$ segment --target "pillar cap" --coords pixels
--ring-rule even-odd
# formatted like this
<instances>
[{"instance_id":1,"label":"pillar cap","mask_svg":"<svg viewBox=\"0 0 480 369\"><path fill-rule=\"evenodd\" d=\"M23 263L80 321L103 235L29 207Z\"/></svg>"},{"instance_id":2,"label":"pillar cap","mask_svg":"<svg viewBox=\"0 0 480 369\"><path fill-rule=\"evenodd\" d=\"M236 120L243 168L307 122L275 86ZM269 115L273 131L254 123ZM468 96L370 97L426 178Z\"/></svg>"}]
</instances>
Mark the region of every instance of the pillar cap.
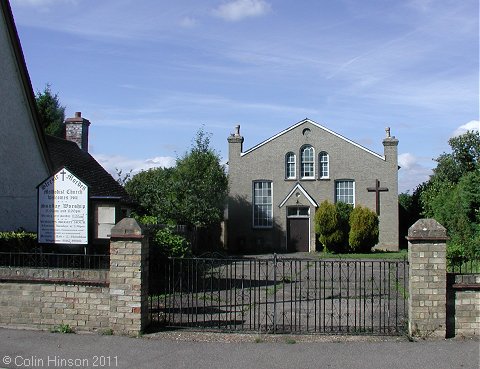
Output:
<instances>
[{"instance_id":1,"label":"pillar cap","mask_svg":"<svg viewBox=\"0 0 480 369\"><path fill-rule=\"evenodd\" d=\"M407 240L412 241L429 240L433 240L444 241L448 240L447 231L443 226L434 219L420 219L409 228L408 233Z\"/></svg>"},{"instance_id":2,"label":"pillar cap","mask_svg":"<svg viewBox=\"0 0 480 369\"><path fill-rule=\"evenodd\" d=\"M111 233L111 238L143 238L142 229L135 219L131 218L124 218L112 228Z\"/></svg>"}]
</instances>

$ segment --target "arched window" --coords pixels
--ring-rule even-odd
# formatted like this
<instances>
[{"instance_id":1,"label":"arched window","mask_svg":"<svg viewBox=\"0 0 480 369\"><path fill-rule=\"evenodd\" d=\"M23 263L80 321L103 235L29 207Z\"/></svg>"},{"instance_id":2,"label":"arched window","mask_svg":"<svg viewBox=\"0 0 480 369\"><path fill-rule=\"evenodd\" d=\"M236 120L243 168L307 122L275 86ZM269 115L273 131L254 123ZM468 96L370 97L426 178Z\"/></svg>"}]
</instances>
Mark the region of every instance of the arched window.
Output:
<instances>
[{"instance_id":1,"label":"arched window","mask_svg":"<svg viewBox=\"0 0 480 369\"><path fill-rule=\"evenodd\" d=\"M292 152L290 152L286 154L285 163L285 178L288 179L292 179L296 178L296 155Z\"/></svg>"},{"instance_id":2,"label":"arched window","mask_svg":"<svg viewBox=\"0 0 480 369\"><path fill-rule=\"evenodd\" d=\"M301 176L303 179L314 178L315 176L314 170L315 166L315 162L314 157L315 159L314 148L311 146L304 146L301 150Z\"/></svg>"},{"instance_id":3,"label":"arched window","mask_svg":"<svg viewBox=\"0 0 480 369\"><path fill-rule=\"evenodd\" d=\"M329 157L328 153L323 151L319 155L319 178L321 179L325 179L329 178Z\"/></svg>"}]
</instances>

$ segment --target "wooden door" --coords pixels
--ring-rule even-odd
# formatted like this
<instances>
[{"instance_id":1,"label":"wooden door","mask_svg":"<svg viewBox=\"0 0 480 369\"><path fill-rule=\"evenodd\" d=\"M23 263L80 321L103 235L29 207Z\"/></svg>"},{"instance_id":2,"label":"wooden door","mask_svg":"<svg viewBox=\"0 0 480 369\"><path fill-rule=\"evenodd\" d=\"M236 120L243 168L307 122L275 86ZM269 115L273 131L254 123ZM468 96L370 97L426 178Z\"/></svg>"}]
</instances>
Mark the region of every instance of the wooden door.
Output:
<instances>
[{"instance_id":1,"label":"wooden door","mask_svg":"<svg viewBox=\"0 0 480 369\"><path fill-rule=\"evenodd\" d=\"M309 218L287 218L287 248L289 252L309 252Z\"/></svg>"}]
</instances>

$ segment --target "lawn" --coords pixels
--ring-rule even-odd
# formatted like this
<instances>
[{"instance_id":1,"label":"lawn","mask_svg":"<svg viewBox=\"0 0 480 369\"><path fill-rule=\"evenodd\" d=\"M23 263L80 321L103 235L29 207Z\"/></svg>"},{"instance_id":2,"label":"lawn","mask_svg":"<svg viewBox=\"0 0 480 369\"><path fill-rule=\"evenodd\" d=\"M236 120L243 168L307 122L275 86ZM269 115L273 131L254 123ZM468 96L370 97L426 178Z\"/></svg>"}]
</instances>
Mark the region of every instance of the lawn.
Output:
<instances>
[{"instance_id":1,"label":"lawn","mask_svg":"<svg viewBox=\"0 0 480 369\"><path fill-rule=\"evenodd\" d=\"M377 251L372 252L368 253L343 253L341 254L325 252L316 252L314 255L320 259L374 259L401 260L405 260L408 256L408 251L405 249L397 252Z\"/></svg>"}]
</instances>

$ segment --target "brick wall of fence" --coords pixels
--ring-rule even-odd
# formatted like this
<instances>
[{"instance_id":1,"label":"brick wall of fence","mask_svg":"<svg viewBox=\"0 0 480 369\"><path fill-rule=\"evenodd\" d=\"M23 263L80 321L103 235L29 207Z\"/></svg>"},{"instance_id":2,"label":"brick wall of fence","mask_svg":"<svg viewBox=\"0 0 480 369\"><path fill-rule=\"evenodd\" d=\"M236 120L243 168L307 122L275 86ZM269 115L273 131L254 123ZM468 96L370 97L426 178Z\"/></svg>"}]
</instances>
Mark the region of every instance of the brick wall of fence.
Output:
<instances>
[{"instance_id":1,"label":"brick wall of fence","mask_svg":"<svg viewBox=\"0 0 480 369\"><path fill-rule=\"evenodd\" d=\"M143 237L141 229L133 219L124 219L112 229L109 270L84 270L4 267L0 268L0 326L51 328L65 324L76 330L111 330L118 334L138 335L148 326L148 239ZM480 336L480 274L466 275L447 273L446 250L446 230L433 219L421 219L409 229L409 335L424 337Z\"/></svg>"},{"instance_id":2,"label":"brick wall of fence","mask_svg":"<svg viewBox=\"0 0 480 369\"><path fill-rule=\"evenodd\" d=\"M48 269L40 269L18 268L0 268L0 324L6 326L43 328L67 325L76 330L108 329L109 325L109 315L110 305L109 300L108 271Z\"/></svg>"},{"instance_id":3,"label":"brick wall of fence","mask_svg":"<svg viewBox=\"0 0 480 369\"><path fill-rule=\"evenodd\" d=\"M124 219L112 229L110 253L110 270L25 268L13 267L0 267L0 325L4 326L24 328L28 327L53 329L62 325L67 325L74 330L100 331L110 329L115 333L137 335L146 327L148 318L146 294L147 285L146 281L148 242L142 235L139 225L133 219Z\"/></svg>"},{"instance_id":4,"label":"brick wall of fence","mask_svg":"<svg viewBox=\"0 0 480 369\"><path fill-rule=\"evenodd\" d=\"M451 273L447 275L447 333L447 337L461 336L462 337L480 337L480 275L464 275Z\"/></svg>"},{"instance_id":5,"label":"brick wall of fence","mask_svg":"<svg viewBox=\"0 0 480 369\"><path fill-rule=\"evenodd\" d=\"M408 231L409 277L409 334L423 338L434 337L452 337L456 336L473 337L480 337L480 275L473 274L467 275L447 273L446 245L447 237L446 229L433 219L420 219Z\"/></svg>"}]
</instances>

